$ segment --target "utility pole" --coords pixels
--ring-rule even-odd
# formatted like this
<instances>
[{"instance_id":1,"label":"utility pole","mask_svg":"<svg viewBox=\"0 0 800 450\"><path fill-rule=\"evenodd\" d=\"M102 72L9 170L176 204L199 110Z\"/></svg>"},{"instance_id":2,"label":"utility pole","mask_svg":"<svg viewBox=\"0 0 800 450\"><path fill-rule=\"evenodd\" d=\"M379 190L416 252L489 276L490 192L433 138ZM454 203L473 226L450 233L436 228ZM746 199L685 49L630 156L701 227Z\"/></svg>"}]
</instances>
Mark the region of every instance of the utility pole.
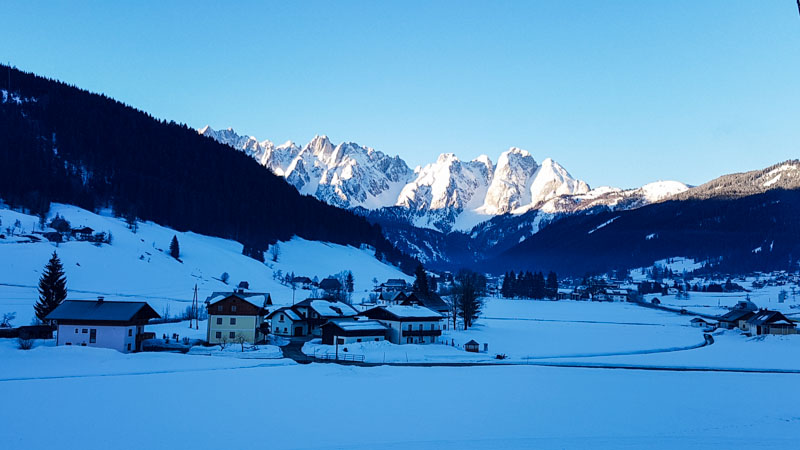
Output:
<instances>
[{"instance_id":1,"label":"utility pole","mask_svg":"<svg viewBox=\"0 0 800 450\"><path fill-rule=\"evenodd\" d=\"M192 309L192 316L195 322L195 329L199 329L199 314L198 293L198 289L197 284L195 284L193 296ZM189 328L192 329L192 322L191 317L189 323Z\"/></svg>"}]
</instances>

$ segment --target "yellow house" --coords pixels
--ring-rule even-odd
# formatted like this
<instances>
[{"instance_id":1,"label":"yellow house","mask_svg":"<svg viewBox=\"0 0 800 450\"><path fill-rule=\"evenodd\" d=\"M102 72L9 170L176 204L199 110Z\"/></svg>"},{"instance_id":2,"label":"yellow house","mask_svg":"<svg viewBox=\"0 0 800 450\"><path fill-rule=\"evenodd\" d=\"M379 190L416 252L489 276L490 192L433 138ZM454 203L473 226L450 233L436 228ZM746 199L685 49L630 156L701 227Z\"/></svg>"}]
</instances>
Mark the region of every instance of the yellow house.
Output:
<instances>
[{"instance_id":1,"label":"yellow house","mask_svg":"<svg viewBox=\"0 0 800 450\"><path fill-rule=\"evenodd\" d=\"M237 291L207 305L208 313L207 341L211 344L247 342L253 344L264 340L266 335L261 332L261 325L267 312L266 306L271 305L270 294L249 295L238 289ZM256 298L264 299L261 305L254 302Z\"/></svg>"}]
</instances>

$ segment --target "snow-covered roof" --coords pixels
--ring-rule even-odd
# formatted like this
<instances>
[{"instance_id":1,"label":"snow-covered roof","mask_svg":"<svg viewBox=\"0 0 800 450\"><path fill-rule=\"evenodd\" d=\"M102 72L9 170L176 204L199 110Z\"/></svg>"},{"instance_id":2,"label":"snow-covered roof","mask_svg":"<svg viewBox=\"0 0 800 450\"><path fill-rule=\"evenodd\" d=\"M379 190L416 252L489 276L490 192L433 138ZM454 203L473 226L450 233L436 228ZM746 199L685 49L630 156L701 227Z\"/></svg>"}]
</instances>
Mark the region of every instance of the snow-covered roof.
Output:
<instances>
[{"instance_id":1,"label":"snow-covered roof","mask_svg":"<svg viewBox=\"0 0 800 450\"><path fill-rule=\"evenodd\" d=\"M389 305L382 308L390 313L401 318L417 317L434 318L438 318L443 317L439 313L428 308L421 306L390 305Z\"/></svg>"},{"instance_id":2,"label":"snow-covered roof","mask_svg":"<svg viewBox=\"0 0 800 450\"><path fill-rule=\"evenodd\" d=\"M62 303L46 316L48 320L61 320L78 321L82 320L91 321L116 321L126 322L134 319L137 315L143 319L156 318L161 317L145 302L107 301L103 300L93 301L68 300Z\"/></svg>"},{"instance_id":3,"label":"snow-covered roof","mask_svg":"<svg viewBox=\"0 0 800 450\"><path fill-rule=\"evenodd\" d=\"M341 302L334 302L326 300L312 300L309 306L321 316L324 317L345 317L358 315L358 312L351 306Z\"/></svg>"},{"instance_id":4,"label":"snow-covered roof","mask_svg":"<svg viewBox=\"0 0 800 450\"><path fill-rule=\"evenodd\" d=\"M385 325L376 320L332 320L329 322L333 323L342 329L348 331L353 331L360 330L364 331L369 330L380 331L384 331L388 329Z\"/></svg>"},{"instance_id":5,"label":"snow-covered roof","mask_svg":"<svg viewBox=\"0 0 800 450\"><path fill-rule=\"evenodd\" d=\"M269 293L247 292L213 292L205 301L209 306L218 301L223 300L231 296L234 296L249 303L258 308L262 308L266 305L271 305L271 297Z\"/></svg>"}]
</instances>

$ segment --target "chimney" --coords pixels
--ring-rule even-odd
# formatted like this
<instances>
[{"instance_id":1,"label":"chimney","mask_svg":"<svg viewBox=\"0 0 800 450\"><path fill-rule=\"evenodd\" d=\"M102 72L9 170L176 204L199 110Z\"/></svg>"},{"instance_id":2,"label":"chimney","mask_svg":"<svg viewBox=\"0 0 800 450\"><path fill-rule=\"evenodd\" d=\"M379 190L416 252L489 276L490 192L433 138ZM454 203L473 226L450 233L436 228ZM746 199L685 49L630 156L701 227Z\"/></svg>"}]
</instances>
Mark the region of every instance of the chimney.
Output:
<instances>
[{"instance_id":1,"label":"chimney","mask_svg":"<svg viewBox=\"0 0 800 450\"><path fill-rule=\"evenodd\" d=\"M98 296L97 299L98 299L98 303L103 303L104 301L104 297L102 296Z\"/></svg>"}]
</instances>

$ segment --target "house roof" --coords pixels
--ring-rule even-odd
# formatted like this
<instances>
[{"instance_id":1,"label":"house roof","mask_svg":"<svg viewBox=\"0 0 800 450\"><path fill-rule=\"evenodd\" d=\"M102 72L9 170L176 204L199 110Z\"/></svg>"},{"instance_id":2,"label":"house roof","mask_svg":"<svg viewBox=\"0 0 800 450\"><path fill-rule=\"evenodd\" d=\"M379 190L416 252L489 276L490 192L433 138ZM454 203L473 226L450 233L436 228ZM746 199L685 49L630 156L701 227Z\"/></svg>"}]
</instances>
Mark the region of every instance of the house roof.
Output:
<instances>
[{"instance_id":1,"label":"house roof","mask_svg":"<svg viewBox=\"0 0 800 450\"><path fill-rule=\"evenodd\" d=\"M338 320L334 319L329 321L326 325L330 324L339 328L344 331L371 331L384 332L389 328L376 320Z\"/></svg>"},{"instance_id":2,"label":"house roof","mask_svg":"<svg viewBox=\"0 0 800 450\"><path fill-rule=\"evenodd\" d=\"M719 318L720 321L731 322L736 322L736 321L748 319L755 314L751 311L742 309L734 309L725 314Z\"/></svg>"},{"instance_id":3,"label":"house roof","mask_svg":"<svg viewBox=\"0 0 800 450\"><path fill-rule=\"evenodd\" d=\"M324 290L331 290L340 289L342 286L339 280L332 278L325 278L319 283L319 287Z\"/></svg>"},{"instance_id":4,"label":"house roof","mask_svg":"<svg viewBox=\"0 0 800 450\"><path fill-rule=\"evenodd\" d=\"M407 296L404 292L400 291L391 291L389 292L381 292L380 299L390 302L396 301L400 296L403 301Z\"/></svg>"},{"instance_id":5,"label":"house roof","mask_svg":"<svg viewBox=\"0 0 800 450\"><path fill-rule=\"evenodd\" d=\"M234 296L251 304L256 307L261 308L272 304L271 296L269 293L247 292L214 292L205 300L206 304L210 306L218 302Z\"/></svg>"},{"instance_id":6,"label":"house roof","mask_svg":"<svg viewBox=\"0 0 800 450\"><path fill-rule=\"evenodd\" d=\"M312 281L309 277L303 276L297 276L299 277L295 277L291 280L294 282L301 283L311 283Z\"/></svg>"},{"instance_id":7,"label":"house roof","mask_svg":"<svg viewBox=\"0 0 800 450\"><path fill-rule=\"evenodd\" d=\"M302 321L305 319L299 315L296 311L292 310L292 308L287 306L288 307L282 307L275 310L265 318L270 318L278 313L282 313L286 315L289 319L295 322Z\"/></svg>"},{"instance_id":8,"label":"house roof","mask_svg":"<svg viewBox=\"0 0 800 450\"><path fill-rule=\"evenodd\" d=\"M77 321L81 320L92 321L104 321L127 322L137 318L148 320L161 317L145 302L138 302L116 301L97 300L93 301L87 300L68 300L63 302L50 313L45 319L52 320L62 320Z\"/></svg>"},{"instance_id":9,"label":"house roof","mask_svg":"<svg viewBox=\"0 0 800 450\"><path fill-rule=\"evenodd\" d=\"M704 323L708 323L707 321L702 318L698 317L693 317L690 322L696 323L700 322Z\"/></svg>"},{"instance_id":10,"label":"house roof","mask_svg":"<svg viewBox=\"0 0 800 450\"><path fill-rule=\"evenodd\" d=\"M408 304L412 304L416 301L423 306L438 312L446 312L450 310L449 306L444 301L438 294L434 293L423 294L419 293L411 293L403 303L404 305Z\"/></svg>"},{"instance_id":11,"label":"house roof","mask_svg":"<svg viewBox=\"0 0 800 450\"><path fill-rule=\"evenodd\" d=\"M367 317L377 319L382 319L396 321L408 321L413 320L434 321L442 318L441 314L428 308L421 306L395 305L379 306L368 310L361 314Z\"/></svg>"},{"instance_id":12,"label":"house roof","mask_svg":"<svg viewBox=\"0 0 800 450\"><path fill-rule=\"evenodd\" d=\"M389 279L383 284L386 285L406 286L407 284L406 280L402 279Z\"/></svg>"},{"instance_id":13,"label":"house roof","mask_svg":"<svg viewBox=\"0 0 800 450\"><path fill-rule=\"evenodd\" d=\"M322 317L328 318L333 317L350 317L355 316L359 313L353 307L345 303L318 299L314 299L310 301L309 307Z\"/></svg>"},{"instance_id":14,"label":"house roof","mask_svg":"<svg viewBox=\"0 0 800 450\"><path fill-rule=\"evenodd\" d=\"M474 340L471 340L464 345L479 345L479 343L478 342Z\"/></svg>"},{"instance_id":15,"label":"house roof","mask_svg":"<svg viewBox=\"0 0 800 450\"><path fill-rule=\"evenodd\" d=\"M789 319L780 312L776 311L764 310L760 310L754 314L754 316L748 319L746 323L753 325L774 324L795 325Z\"/></svg>"}]
</instances>

